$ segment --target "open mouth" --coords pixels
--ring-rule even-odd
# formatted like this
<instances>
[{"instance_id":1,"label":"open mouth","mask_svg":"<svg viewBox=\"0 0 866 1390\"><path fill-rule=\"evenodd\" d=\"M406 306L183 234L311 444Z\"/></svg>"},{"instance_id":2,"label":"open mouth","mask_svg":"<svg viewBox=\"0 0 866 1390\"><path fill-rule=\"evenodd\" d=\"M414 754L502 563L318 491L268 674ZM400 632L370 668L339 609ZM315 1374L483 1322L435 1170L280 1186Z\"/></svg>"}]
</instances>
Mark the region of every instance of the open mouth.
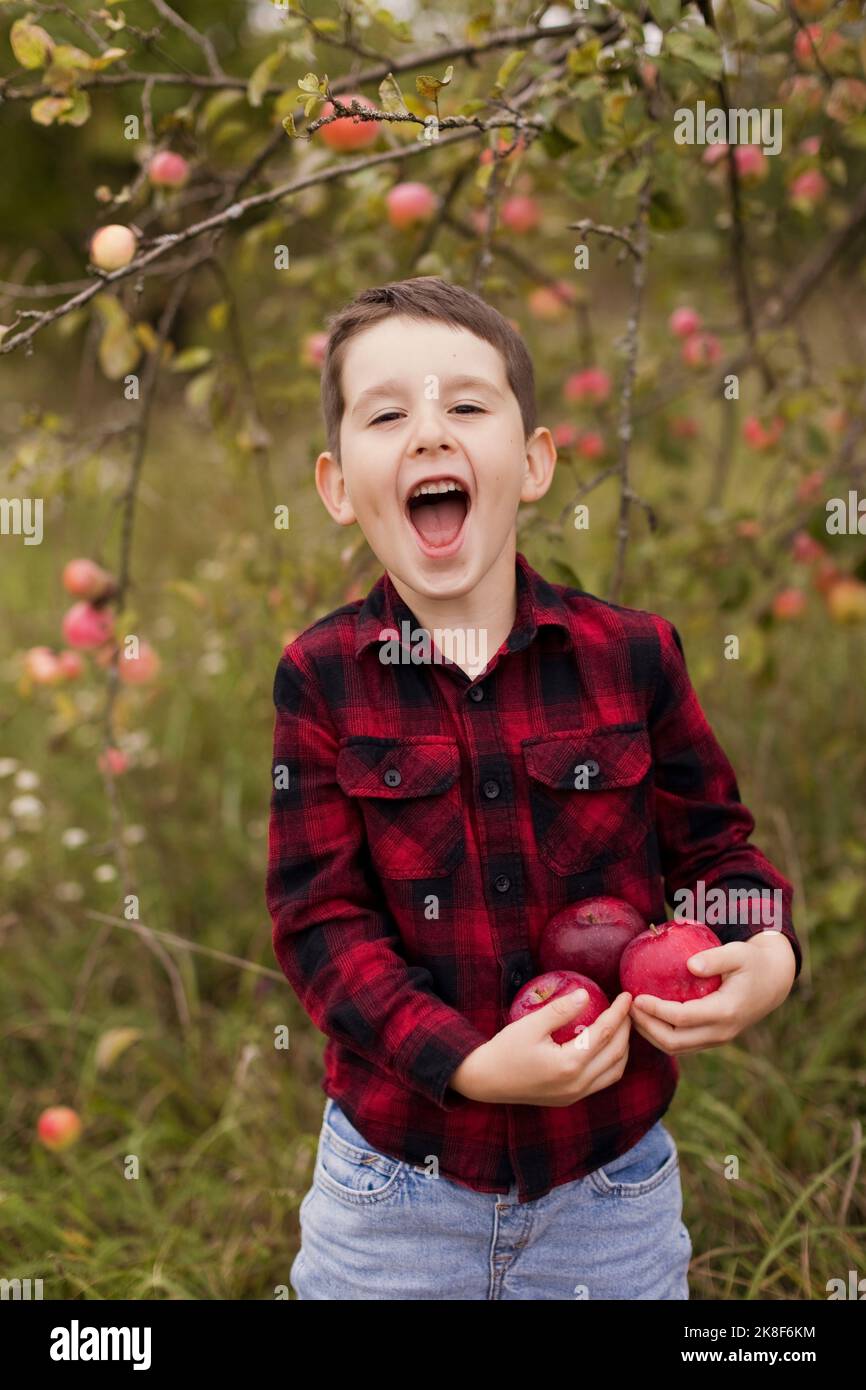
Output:
<instances>
[{"instance_id":1,"label":"open mouth","mask_svg":"<svg viewBox=\"0 0 866 1390\"><path fill-rule=\"evenodd\" d=\"M427 490L409 497L406 509L410 522L424 543L430 548L443 548L452 544L458 537L471 505L469 497L461 485L449 479L445 484L422 484Z\"/></svg>"}]
</instances>

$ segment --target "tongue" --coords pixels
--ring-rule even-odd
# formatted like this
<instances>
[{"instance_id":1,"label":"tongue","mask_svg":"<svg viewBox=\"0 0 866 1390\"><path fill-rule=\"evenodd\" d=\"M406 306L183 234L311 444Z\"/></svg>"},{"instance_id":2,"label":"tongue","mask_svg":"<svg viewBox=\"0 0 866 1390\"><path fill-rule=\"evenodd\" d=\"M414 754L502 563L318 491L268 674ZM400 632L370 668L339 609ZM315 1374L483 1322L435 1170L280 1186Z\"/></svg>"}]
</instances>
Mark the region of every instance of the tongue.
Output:
<instances>
[{"instance_id":1,"label":"tongue","mask_svg":"<svg viewBox=\"0 0 866 1390\"><path fill-rule=\"evenodd\" d=\"M455 539L463 522L466 510L466 501L450 495L444 495L441 500L430 503L423 503L412 510L411 519L416 529L427 544L435 546L445 546Z\"/></svg>"}]
</instances>

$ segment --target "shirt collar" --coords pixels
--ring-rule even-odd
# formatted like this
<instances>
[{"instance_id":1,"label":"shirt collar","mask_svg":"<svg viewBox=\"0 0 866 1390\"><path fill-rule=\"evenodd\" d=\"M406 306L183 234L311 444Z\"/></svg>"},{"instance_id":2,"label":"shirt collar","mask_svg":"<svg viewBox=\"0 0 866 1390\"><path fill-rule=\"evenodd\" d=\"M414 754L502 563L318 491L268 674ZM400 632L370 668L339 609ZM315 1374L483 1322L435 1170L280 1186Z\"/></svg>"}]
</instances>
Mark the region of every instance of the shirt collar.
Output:
<instances>
[{"instance_id":1,"label":"shirt collar","mask_svg":"<svg viewBox=\"0 0 866 1390\"><path fill-rule=\"evenodd\" d=\"M517 604L515 620L506 644L508 652L522 650L528 646L541 628L554 629L550 634L552 643L559 649L566 649L572 641L568 607L554 588L530 566L524 555L518 552L516 556ZM363 602L357 616L355 651L357 657L371 643L384 641L383 632L390 628L402 633L401 623L406 622L412 628L418 627L418 620L401 598L389 575L386 571L374 585Z\"/></svg>"}]
</instances>

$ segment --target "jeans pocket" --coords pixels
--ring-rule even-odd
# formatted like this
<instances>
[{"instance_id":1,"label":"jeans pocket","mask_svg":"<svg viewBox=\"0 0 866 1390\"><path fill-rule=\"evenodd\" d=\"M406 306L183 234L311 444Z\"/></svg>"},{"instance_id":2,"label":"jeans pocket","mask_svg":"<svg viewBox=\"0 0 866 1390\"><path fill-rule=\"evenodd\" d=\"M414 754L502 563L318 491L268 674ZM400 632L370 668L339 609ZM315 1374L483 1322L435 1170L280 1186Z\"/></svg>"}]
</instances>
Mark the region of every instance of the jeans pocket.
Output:
<instances>
[{"instance_id":1,"label":"jeans pocket","mask_svg":"<svg viewBox=\"0 0 866 1390\"><path fill-rule=\"evenodd\" d=\"M594 1188L602 1195L624 1197L639 1197L655 1190L679 1172L679 1157L673 1137L661 1121L657 1121L629 1150L589 1174Z\"/></svg>"},{"instance_id":2,"label":"jeans pocket","mask_svg":"<svg viewBox=\"0 0 866 1390\"><path fill-rule=\"evenodd\" d=\"M408 1170L408 1164L373 1148L351 1124L346 1115L330 1097L325 1109L319 1143L314 1182L320 1189L351 1205L363 1205L384 1201L396 1193Z\"/></svg>"}]
</instances>

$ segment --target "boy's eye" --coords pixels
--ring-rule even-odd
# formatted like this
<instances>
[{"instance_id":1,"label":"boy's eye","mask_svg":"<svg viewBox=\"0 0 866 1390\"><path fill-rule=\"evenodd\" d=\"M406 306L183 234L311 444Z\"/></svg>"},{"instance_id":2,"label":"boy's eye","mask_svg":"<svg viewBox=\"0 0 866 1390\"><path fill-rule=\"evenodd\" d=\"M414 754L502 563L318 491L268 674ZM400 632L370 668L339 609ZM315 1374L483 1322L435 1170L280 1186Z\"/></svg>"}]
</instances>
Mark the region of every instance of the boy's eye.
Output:
<instances>
[{"instance_id":1,"label":"boy's eye","mask_svg":"<svg viewBox=\"0 0 866 1390\"><path fill-rule=\"evenodd\" d=\"M390 420L395 418L399 418L399 412L395 411L388 411L390 412L385 412L374 418L371 422L373 425Z\"/></svg>"},{"instance_id":2,"label":"boy's eye","mask_svg":"<svg viewBox=\"0 0 866 1390\"><path fill-rule=\"evenodd\" d=\"M482 408L471 403L461 403L455 407L455 410L465 412L471 411L478 413L484 413Z\"/></svg>"}]
</instances>

